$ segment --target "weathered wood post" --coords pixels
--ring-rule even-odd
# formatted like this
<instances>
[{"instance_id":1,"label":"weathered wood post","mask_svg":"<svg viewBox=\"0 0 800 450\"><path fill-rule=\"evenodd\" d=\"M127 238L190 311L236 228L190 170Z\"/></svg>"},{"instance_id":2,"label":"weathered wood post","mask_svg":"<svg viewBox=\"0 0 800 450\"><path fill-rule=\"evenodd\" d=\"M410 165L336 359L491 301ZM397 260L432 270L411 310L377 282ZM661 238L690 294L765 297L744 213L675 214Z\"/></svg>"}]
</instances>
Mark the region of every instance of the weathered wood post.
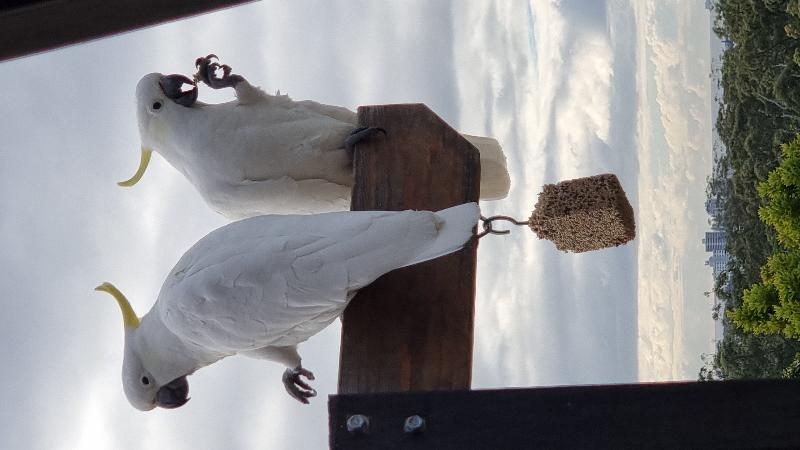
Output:
<instances>
[{"instance_id":1,"label":"weathered wood post","mask_svg":"<svg viewBox=\"0 0 800 450\"><path fill-rule=\"evenodd\" d=\"M470 389L471 378L477 241L472 241L463 250L439 259L389 273L358 293L343 315L338 393L342 394L452 389ZM356 178L352 199L351 210L437 210L479 199L480 163L477 149L423 104L365 106L357 109L361 125L383 127L388 136L379 135L357 146L354 162Z\"/></svg>"}]
</instances>

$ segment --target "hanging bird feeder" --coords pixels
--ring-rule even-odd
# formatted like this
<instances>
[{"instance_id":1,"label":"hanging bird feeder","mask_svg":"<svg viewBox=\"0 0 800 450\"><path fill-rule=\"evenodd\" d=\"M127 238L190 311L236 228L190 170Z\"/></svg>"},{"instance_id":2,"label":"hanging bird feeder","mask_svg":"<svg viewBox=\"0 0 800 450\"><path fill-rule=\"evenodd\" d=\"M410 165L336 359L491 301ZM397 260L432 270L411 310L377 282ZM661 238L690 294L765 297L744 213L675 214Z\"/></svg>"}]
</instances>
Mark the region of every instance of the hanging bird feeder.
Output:
<instances>
[{"instance_id":1,"label":"hanging bird feeder","mask_svg":"<svg viewBox=\"0 0 800 450\"><path fill-rule=\"evenodd\" d=\"M501 215L482 218L484 231L478 234L478 238L490 234L508 234L510 230L497 230L494 222L505 221L515 225L527 225L542 239L550 240L562 251L580 253L624 244L635 238L635 223L633 210L619 181L613 173L593 176L563 181L556 184L546 184L539 196L533 212L528 220L524 221Z\"/></svg>"}]
</instances>

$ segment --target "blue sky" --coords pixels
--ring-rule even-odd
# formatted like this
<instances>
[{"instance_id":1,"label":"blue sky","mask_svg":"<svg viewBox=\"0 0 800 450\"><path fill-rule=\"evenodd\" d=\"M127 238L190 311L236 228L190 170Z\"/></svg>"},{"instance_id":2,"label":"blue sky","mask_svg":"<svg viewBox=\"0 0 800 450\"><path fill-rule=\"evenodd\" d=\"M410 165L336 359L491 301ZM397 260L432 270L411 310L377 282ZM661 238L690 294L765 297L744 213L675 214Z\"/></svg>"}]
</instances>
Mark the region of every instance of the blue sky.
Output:
<instances>
[{"instance_id":1,"label":"blue sky","mask_svg":"<svg viewBox=\"0 0 800 450\"><path fill-rule=\"evenodd\" d=\"M140 76L152 72L191 74L195 57L213 52L266 91L353 108L365 104L424 102L462 132L496 137L505 148L513 183L509 198L481 205L485 212L528 216L543 183L607 172L618 174L637 212L638 239L626 246L578 255L561 253L523 228L507 238L480 242L473 379L475 388L694 379L713 334L709 302L701 295L711 284L700 241L706 223L702 204L711 151L708 15L701 2L648 0L460 2L267 1L2 64L0 199L0 265L5 312L0 319L0 355L7 369L0 390L0 448L324 448L327 437L326 395L336 393L339 322L301 346L305 365L316 372L319 397L307 407L284 394L279 365L231 357L190 377L192 401L179 410L142 413L129 406L121 389L122 332L116 304L91 289L106 279L120 286L141 316L151 307L166 273L193 242L227 221L209 210L188 182L161 158L155 156L143 180L132 189L117 188L115 182L129 177L138 162L139 145L133 90ZM203 101L229 100L231 92L200 92Z\"/></svg>"}]
</instances>

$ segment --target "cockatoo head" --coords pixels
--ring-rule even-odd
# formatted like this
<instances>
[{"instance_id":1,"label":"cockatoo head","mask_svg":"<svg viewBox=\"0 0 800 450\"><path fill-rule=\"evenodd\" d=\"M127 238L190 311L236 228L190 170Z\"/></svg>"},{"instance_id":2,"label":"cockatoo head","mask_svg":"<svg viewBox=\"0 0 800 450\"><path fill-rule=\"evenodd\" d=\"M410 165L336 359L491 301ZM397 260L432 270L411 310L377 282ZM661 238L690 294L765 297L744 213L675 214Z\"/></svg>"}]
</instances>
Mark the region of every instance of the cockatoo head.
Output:
<instances>
[{"instance_id":1,"label":"cockatoo head","mask_svg":"<svg viewBox=\"0 0 800 450\"><path fill-rule=\"evenodd\" d=\"M197 101L198 89L194 81L182 75L165 75L158 73L152 73L144 76L137 85L136 91L138 124L142 143L140 165L133 177L117 184L124 187L130 187L137 183L143 175L149 163L152 151L162 149L164 144L169 138L169 126L175 117L183 112L181 109L191 107ZM188 90L183 90L184 85L193 86Z\"/></svg>"},{"instance_id":2,"label":"cockatoo head","mask_svg":"<svg viewBox=\"0 0 800 450\"><path fill-rule=\"evenodd\" d=\"M103 283L95 289L109 293L116 299L122 312L125 331L125 345L122 375L123 389L130 403L136 408L143 411L153 410L156 406L166 408L178 408L188 401L188 384L185 374L170 380L171 376L165 374L165 365L157 363L152 356L147 354L146 344L142 338L141 322L134 312L126 297L114 286L110 283Z\"/></svg>"}]
</instances>

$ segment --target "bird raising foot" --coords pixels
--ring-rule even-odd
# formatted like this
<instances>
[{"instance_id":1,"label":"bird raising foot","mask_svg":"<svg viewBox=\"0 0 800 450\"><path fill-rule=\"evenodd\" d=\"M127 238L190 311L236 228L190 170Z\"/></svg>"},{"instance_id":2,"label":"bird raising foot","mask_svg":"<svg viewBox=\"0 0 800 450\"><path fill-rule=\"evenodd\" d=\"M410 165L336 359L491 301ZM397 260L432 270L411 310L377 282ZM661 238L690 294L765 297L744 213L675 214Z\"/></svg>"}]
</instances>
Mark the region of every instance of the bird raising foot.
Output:
<instances>
[{"instance_id":1,"label":"bird raising foot","mask_svg":"<svg viewBox=\"0 0 800 450\"><path fill-rule=\"evenodd\" d=\"M314 380L315 378L312 372L298 365L295 369L286 369L282 377L282 380L287 391L292 397L305 404L309 403L308 399L317 395L317 391L312 388L307 383L300 379L301 375L310 380Z\"/></svg>"},{"instance_id":2,"label":"bird raising foot","mask_svg":"<svg viewBox=\"0 0 800 450\"><path fill-rule=\"evenodd\" d=\"M231 67L227 65L214 62L214 60L218 60L217 56L212 53L205 57L200 57L196 59L195 65L198 70L194 77L194 81L201 81L213 89L220 89L228 87L235 87L236 84L245 80L242 76L235 74L231 74ZM222 70L223 74L220 78L217 74L217 70Z\"/></svg>"}]
</instances>

